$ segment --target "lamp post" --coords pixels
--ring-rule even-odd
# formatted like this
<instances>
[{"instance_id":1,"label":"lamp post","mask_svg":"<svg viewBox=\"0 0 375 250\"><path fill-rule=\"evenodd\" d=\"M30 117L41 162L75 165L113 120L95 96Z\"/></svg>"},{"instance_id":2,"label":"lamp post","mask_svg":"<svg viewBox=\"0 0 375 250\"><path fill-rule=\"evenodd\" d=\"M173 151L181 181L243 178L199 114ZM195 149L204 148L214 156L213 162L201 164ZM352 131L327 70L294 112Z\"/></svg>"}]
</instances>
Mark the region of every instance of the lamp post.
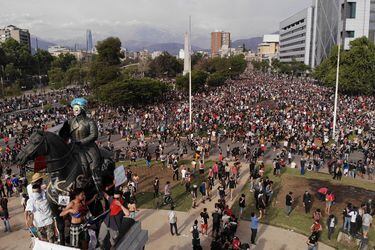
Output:
<instances>
[{"instance_id":1,"label":"lamp post","mask_svg":"<svg viewBox=\"0 0 375 250\"><path fill-rule=\"evenodd\" d=\"M338 52L337 63L336 80L335 93L334 106L334 110L333 125L332 138L335 142L336 143L338 139L337 134L336 136L337 116L337 111L338 93L338 86L339 78L340 60L340 44L338 44Z\"/></svg>"},{"instance_id":2,"label":"lamp post","mask_svg":"<svg viewBox=\"0 0 375 250\"><path fill-rule=\"evenodd\" d=\"M191 57L191 16L189 16L189 46L188 50L189 56L188 55L189 59L189 124L191 127L192 123L192 74Z\"/></svg>"}]
</instances>

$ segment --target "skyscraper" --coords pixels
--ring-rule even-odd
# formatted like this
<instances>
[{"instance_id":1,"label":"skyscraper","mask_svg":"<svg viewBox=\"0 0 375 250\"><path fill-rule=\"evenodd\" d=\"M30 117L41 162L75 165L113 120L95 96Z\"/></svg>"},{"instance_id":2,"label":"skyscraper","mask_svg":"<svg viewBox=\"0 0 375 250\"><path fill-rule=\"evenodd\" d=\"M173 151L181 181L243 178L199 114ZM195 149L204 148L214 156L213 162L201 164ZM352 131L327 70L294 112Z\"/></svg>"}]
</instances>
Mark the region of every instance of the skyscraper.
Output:
<instances>
[{"instance_id":1,"label":"skyscraper","mask_svg":"<svg viewBox=\"0 0 375 250\"><path fill-rule=\"evenodd\" d=\"M328 57L330 53L332 47L337 44L338 35L339 5L339 0L332 0L328 1L324 0L314 0L314 21L312 50L312 54L311 67L313 68L321 63L324 59Z\"/></svg>"},{"instance_id":2,"label":"skyscraper","mask_svg":"<svg viewBox=\"0 0 375 250\"><path fill-rule=\"evenodd\" d=\"M92 33L90 29L89 28L86 32L86 51L88 52L92 52L93 48L93 44Z\"/></svg>"},{"instance_id":3,"label":"skyscraper","mask_svg":"<svg viewBox=\"0 0 375 250\"><path fill-rule=\"evenodd\" d=\"M231 43L230 34L229 32L217 31L211 33L211 56L213 57L219 55L219 53L223 46L227 48L230 48Z\"/></svg>"}]
</instances>

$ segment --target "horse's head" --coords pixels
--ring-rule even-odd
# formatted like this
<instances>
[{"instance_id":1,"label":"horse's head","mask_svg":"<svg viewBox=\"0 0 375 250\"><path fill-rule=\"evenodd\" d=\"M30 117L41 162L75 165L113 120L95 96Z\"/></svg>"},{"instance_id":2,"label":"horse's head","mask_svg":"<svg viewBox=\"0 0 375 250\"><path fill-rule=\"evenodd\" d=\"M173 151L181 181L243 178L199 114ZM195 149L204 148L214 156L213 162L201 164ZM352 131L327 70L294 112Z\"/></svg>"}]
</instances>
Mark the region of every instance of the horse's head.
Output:
<instances>
[{"instance_id":1,"label":"horse's head","mask_svg":"<svg viewBox=\"0 0 375 250\"><path fill-rule=\"evenodd\" d=\"M47 152L47 147L43 144L45 144L45 132L41 131L42 130L38 130L34 132L33 132L29 139L29 143L21 149L21 150L18 154L16 160L19 164L24 164L29 160L31 160L40 155L45 155Z\"/></svg>"}]
</instances>

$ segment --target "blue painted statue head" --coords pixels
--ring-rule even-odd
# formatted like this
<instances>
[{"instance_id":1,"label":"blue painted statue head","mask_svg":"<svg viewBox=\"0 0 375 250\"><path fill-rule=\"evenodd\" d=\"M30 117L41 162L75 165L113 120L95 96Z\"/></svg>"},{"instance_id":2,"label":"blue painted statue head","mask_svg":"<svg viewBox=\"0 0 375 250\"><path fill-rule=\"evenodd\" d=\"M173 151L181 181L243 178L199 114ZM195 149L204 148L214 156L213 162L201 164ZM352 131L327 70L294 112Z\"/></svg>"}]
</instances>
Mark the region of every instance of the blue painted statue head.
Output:
<instances>
[{"instance_id":1,"label":"blue painted statue head","mask_svg":"<svg viewBox=\"0 0 375 250\"><path fill-rule=\"evenodd\" d=\"M73 109L74 116L77 116L81 114L82 110L84 110L86 107L88 102L87 101L85 98L76 98L71 102L71 106Z\"/></svg>"}]
</instances>

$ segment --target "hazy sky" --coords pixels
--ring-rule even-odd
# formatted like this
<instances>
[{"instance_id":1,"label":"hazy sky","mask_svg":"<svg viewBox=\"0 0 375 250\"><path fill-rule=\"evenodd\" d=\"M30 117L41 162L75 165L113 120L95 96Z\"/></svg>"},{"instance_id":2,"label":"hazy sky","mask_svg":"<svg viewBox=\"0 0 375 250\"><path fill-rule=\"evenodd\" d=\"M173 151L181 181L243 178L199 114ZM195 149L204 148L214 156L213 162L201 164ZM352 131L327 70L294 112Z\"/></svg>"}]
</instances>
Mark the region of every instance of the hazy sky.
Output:
<instances>
[{"instance_id":1,"label":"hazy sky","mask_svg":"<svg viewBox=\"0 0 375 250\"><path fill-rule=\"evenodd\" d=\"M310 4L312 0L0 0L0 27L9 24L14 24L24 28L28 28L32 34L49 40L68 39L74 39L84 36L86 29L91 29L96 39L112 35L118 36L125 40L142 40L179 41L183 41L183 33L188 27L188 16L192 15L193 35L196 40L209 38L209 33L216 29L232 32L232 41L241 38L246 38L276 31L281 20L306 7Z\"/></svg>"}]
</instances>

